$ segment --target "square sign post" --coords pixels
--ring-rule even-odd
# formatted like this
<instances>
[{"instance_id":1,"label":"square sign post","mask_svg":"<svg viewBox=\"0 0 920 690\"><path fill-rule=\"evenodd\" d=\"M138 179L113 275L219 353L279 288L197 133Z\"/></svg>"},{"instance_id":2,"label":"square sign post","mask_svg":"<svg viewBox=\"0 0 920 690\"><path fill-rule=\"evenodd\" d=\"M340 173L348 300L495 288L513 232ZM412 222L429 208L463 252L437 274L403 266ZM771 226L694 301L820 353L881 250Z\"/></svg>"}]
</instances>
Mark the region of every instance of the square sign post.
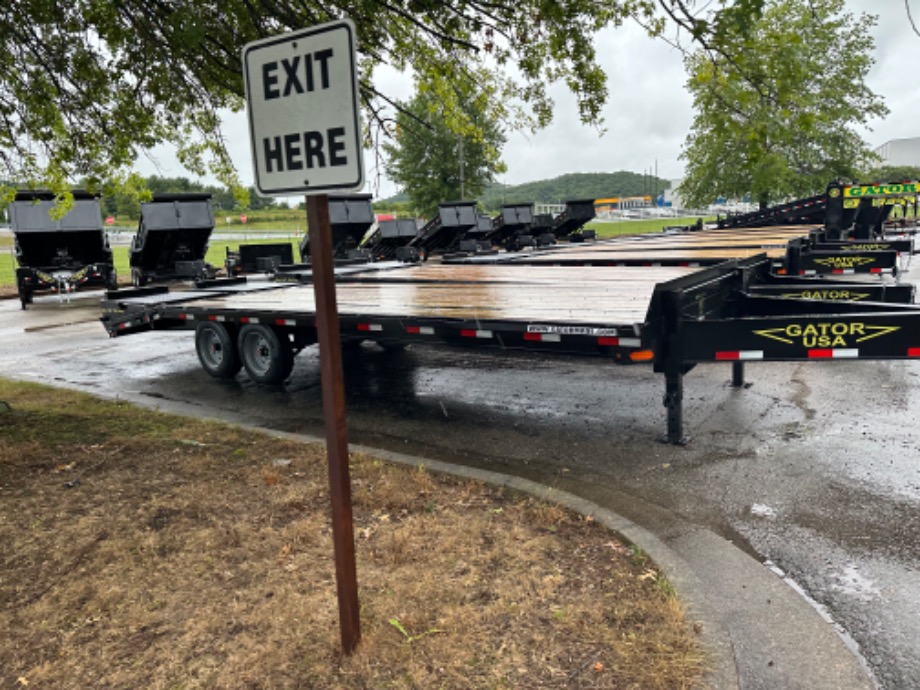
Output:
<instances>
[{"instance_id":1,"label":"square sign post","mask_svg":"<svg viewBox=\"0 0 920 690\"><path fill-rule=\"evenodd\" d=\"M336 300L332 243L327 191L359 191L364 184L355 51L355 26L350 20L342 20L246 44L242 56L256 189L260 196L284 196L305 193L314 290L317 334L320 351L322 394L329 474L335 565L343 653L350 654L360 641L360 629L340 331Z\"/></svg>"}]
</instances>

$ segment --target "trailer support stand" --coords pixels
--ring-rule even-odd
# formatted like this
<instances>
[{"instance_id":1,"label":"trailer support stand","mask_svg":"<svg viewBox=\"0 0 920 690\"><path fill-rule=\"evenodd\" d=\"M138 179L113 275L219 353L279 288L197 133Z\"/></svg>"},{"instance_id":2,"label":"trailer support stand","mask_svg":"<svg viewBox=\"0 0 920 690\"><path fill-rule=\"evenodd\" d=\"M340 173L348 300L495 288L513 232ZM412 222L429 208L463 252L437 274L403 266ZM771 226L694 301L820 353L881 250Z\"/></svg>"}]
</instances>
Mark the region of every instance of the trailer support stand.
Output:
<instances>
[{"instance_id":1,"label":"trailer support stand","mask_svg":"<svg viewBox=\"0 0 920 690\"><path fill-rule=\"evenodd\" d=\"M683 416L682 412L683 386L683 374L679 372L665 372L666 391L663 401L667 411L667 435L662 438L663 442L676 445L686 445L690 440L683 435Z\"/></svg>"},{"instance_id":2,"label":"trailer support stand","mask_svg":"<svg viewBox=\"0 0 920 690\"><path fill-rule=\"evenodd\" d=\"M732 363L732 386L738 388L744 387L745 383L744 362L740 361L736 361Z\"/></svg>"}]
</instances>

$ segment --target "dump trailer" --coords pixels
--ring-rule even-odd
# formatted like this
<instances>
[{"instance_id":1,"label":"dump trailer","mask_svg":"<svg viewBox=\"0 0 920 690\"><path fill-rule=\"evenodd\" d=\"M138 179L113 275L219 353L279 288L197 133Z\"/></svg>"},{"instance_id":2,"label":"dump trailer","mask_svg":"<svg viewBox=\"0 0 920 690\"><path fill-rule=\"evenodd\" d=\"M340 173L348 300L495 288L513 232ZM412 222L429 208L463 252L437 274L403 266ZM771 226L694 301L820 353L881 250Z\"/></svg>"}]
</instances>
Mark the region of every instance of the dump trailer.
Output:
<instances>
[{"instance_id":1,"label":"dump trailer","mask_svg":"<svg viewBox=\"0 0 920 690\"><path fill-rule=\"evenodd\" d=\"M378 222L377 227L365 240L361 247L368 249L375 261L394 259L398 253L404 256L414 255L414 260L418 260L418 251L412 252L399 251L406 249L408 244L419 234L418 222L412 218L382 220Z\"/></svg>"},{"instance_id":2,"label":"dump trailer","mask_svg":"<svg viewBox=\"0 0 920 690\"><path fill-rule=\"evenodd\" d=\"M607 358L618 364L646 364L665 377L666 441L677 445L686 442L683 425L683 376L699 363L731 363L733 384L744 385L744 362L891 359L920 358L920 310L902 290L874 292L870 298L853 299L851 293L858 285L848 286L834 279L776 279L769 258L759 255L749 259L727 261L709 268L673 267L631 268L509 265L405 264L386 262L337 269L337 300L342 342L374 341L387 348L414 345L480 347L501 350L513 349ZM317 342L313 287L309 282L293 284L251 283L243 279L205 284L192 291L171 292L163 288L109 292L103 304L102 323L111 337L162 329L191 330L202 369L215 378L234 378L242 367L256 383L278 385L291 374L296 352ZM539 299L522 299L539 285Z\"/></svg>"},{"instance_id":3,"label":"dump trailer","mask_svg":"<svg viewBox=\"0 0 920 690\"><path fill-rule=\"evenodd\" d=\"M596 233L592 230L582 230L585 225L596 217L595 199L581 199L577 200L566 200L565 209L554 219L553 226L551 231L556 239L567 239L574 242L596 239Z\"/></svg>"},{"instance_id":4,"label":"dump trailer","mask_svg":"<svg viewBox=\"0 0 920 690\"><path fill-rule=\"evenodd\" d=\"M454 252L469 231L477 227L479 214L477 210L475 201L455 201L438 204L438 214L424 225L415 237L406 246L415 248L419 252L423 259L427 259L429 254L436 253Z\"/></svg>"},{"instance_id":5,"label":"dump trailer","mask_svg":"<svg viewBox=\"0 0 920 690\"><path fill-rule=\"evenodd\" d=\"M48 291L65 294L84 287L97 286L113 288L117 286L117 277L107 237L103 229L99 196L79 190L73 192L73 206L60 220L53 219L51 214L56 202L54 194L48 191L23 190L17 193L8 208L11 227L14 237L17 265L16 278L19 297L24 310L32 301L35 293Z\"/></svg>"},{"instance_id":6,"label":"dump trailer","mask_svg":"<svg viewBox=\"0 0 920 690\"><path fill-rule=\"evenodd\" d=\"M376 219L371 203L372 194L329 194L328 199L329 218L332 234L333 256L336 261L370 261L370 252L359 247ZM301 263L310 263L310 240L308 232L301 242L299 247Z\"/></svg>"},{"instance_id":7,"label":"dump trailer","mask_svg":"<svg viewBox=\"0 0 920 690\"><path fill-rule=\"evenodd\" d=\"M529 231L534 221L533 202L523 203L503 204L499 213L493 220L492 232L485 238L493 244L501 246L510 251L518 251L526 247L533 247L537 245Z\"/></svg>"},{"instance_id":8,"label":"dump trailer","mask_svg":"<svg viewBox=\"0 0 920 690\"><path fill-rule=\"evenodd\" d=\"M271 273L280 266L294 264L293 248L290 242L283 243L249 244L241 244L235 252L228 247L226 250L225 269L227 276L232 277L254 273Z\"/></svg>"},{"instance_id":9,"label":"dump trailer","mask_svg":"<svg viewBox=\"0 0 920 690\"><path fill-rule=\"evenodd\" d=\"M155 194L150 202L141 203L141 214L137 233L132 241L129 253L129 260L133 285L140 288L148 283L175 280L201 280L216 277L216 268L204 261L215 223L210 194L190 193L172 193L168 194Z\"/></svg>"}]
</instances>

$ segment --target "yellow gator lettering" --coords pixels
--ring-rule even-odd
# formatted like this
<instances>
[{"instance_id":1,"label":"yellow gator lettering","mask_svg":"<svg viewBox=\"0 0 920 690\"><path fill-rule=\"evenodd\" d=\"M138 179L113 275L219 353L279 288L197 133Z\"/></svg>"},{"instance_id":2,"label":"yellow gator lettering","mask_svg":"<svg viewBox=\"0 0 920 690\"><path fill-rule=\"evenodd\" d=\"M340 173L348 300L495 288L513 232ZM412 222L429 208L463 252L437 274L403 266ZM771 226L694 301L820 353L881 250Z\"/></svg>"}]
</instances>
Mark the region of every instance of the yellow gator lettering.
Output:
<instances>
[{"instance_id":1,"label":"yellow gator lettering","mask_svg":"<svg viewBox=\"0 0 920 690\"><path fill-rule=\"evenodd\" d=\"M901 327L893 326L879 326L856 322L819 322L815 323L799 324L793 323L782 327L752 331L757 335L791 345L799 345L805 348L824 348L847 347L897 331Z\"/></svg>"},{"instance_id":2,"label":"yellow gator lettering","mask_svg":"<svg viewBox=\"0 0 920 690\"><path fill-rule=\"evenodd\" d=\"M844 269L857 267L875 263L876 259L871 257L857 256L834 256L830 257L813 260L818 264L826 267Z\"/></svg>"},{"instance_id":3,"label":"yellow gator lettering","mask_svg":"<svg viewBox=\"0 0 920 690\"><path fill-rule=\"evenodd\" d=\"M841 245L840 249L843 251L849 251L853 252L860 251L880 251L891 250L891 244L880 243L878 244L853 244Z\"/></svg>"},{"instance_id":4,"label":"yellow gator lettering","mask_svg":"<svg viewBox=\"0 0 920 690\"><path fill-rule=\"evenodd\" d=\"M872 197L893 195L916 194L920 193L920 183L915 182L907 183L880 185L860 185L844 187L844 198L851 198Z\"/></svg>"},{"instance_id":5,"label":"yellow gator lettering","mask_svg":"<svg viewBox=\"0 0 920 690\"><path fill-rule=\"evenodd\" d=\"M866 299L870 296L869 293L855 293L848 290L837 290L824 289L820 290L805 290L795 293L785 293L780 296L787 298L811 300L850 301L857 301Z\"/></svg>"}]
</instances>

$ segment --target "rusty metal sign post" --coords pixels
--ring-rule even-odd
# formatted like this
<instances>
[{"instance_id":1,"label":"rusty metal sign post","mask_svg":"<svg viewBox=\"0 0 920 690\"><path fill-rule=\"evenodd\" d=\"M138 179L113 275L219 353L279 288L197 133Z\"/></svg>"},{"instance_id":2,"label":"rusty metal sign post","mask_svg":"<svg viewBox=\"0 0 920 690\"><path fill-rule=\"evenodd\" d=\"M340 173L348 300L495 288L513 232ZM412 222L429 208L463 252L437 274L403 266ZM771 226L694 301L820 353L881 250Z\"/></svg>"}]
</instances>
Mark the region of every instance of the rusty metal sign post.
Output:
<instances>
[{"instance_id":1,"label":"rusty metal sign post","mask_svg":"<svg viewBox=\"0 0 920 690\"><path fill-rule=\"evenodd\" d=\"M364 186L364 177L356 60L356 30L348 18L298 31L255 41L244 46L242 53L243 70L256 191L262 196L287 196L305 193L320 358L322 393L329 473L335 565L343 653L352 653L360 640L360 631L340 331L336 300L332 237L327 193L331 191L358 191Z\"/></svg>"},{"instance_id":2,"label":"rusty metal sign post","mask_svg":"<svg viewBox=\"0 0 920 690\"><path fill-rule=\"evenodd\" d=\"M307 196L307 218L316 309L317 331L320 353L322 396L329 474L335 564L342 646L346 655L354 650L360 639L360 625L356 570L344 387L339 320L336 299L331 227L329 218L328 197L324 195Z\"/></svg>"}]
</instances>

